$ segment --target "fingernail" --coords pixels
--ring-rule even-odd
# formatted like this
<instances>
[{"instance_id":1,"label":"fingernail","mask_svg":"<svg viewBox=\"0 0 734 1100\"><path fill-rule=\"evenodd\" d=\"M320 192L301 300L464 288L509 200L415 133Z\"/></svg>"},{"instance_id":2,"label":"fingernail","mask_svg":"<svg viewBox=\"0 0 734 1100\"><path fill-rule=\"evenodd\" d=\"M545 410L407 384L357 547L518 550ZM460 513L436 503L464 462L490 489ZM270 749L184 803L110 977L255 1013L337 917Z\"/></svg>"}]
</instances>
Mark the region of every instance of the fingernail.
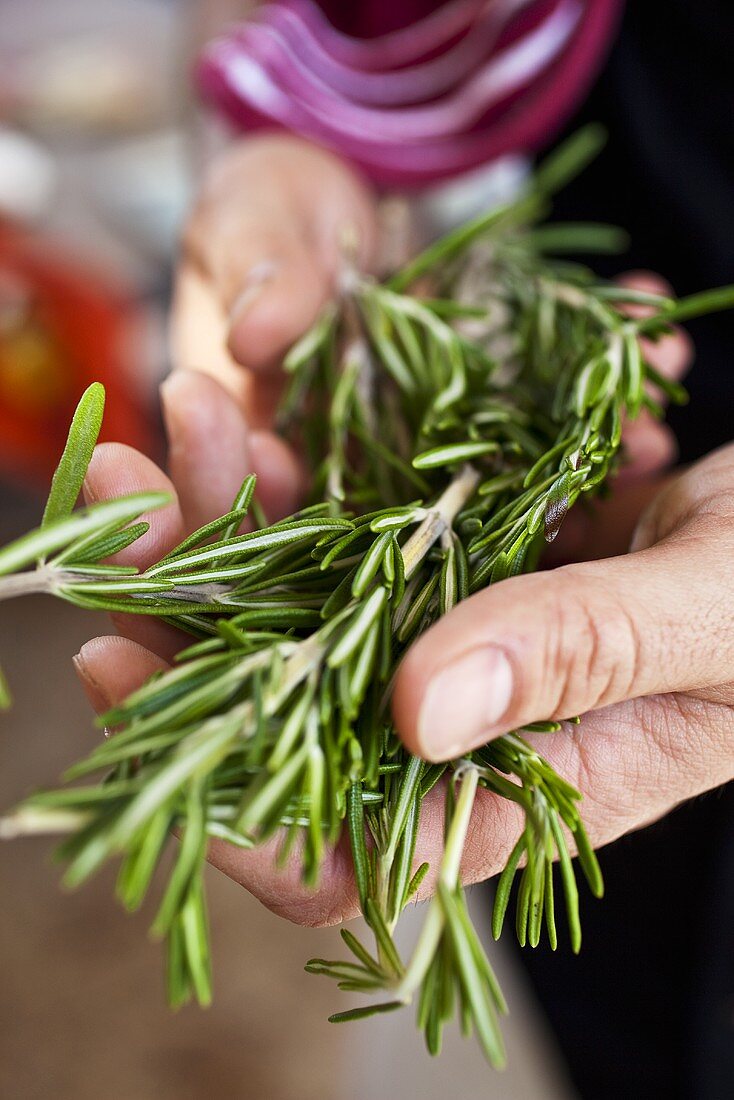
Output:
<instances>
[{"instance_id":1,"label":"fingernail","mask_svg":"<svg viewBox=\"0 0 734 1100\"><path fill-rule=\"evenodd\" d=\"M106 695L92 674L87 661L85 651L89 647L90 651L94 649L94 641L85 644L77 654L72 658L72 662L88 699L96 713L100 714L109 709L109 701Z\"/></svg>"},{"instance_id":2,"label":"fingernail","mask_svg":"<svg viewBox=\"0 0 734 1100\"><path fill-rule=\"evenodd\" d=\"M509 660L500 648L488 646L471 650L453 661L434 676L424 696L418 718L418 740L421 751L431 760L445 760L454 758L486 741L507 711L512 697L513 687L513 673Z\"/></svg>"},{"instance_id":3,"label":"fingernail","mask_svg":"<svg viewBox=\"0 0 734 1100\"><path fill-rule=\"evenodd\" d=\"M270 260L264 260L252 267L246 278L244 287L234 301L229 311L229 323L230 327L234 326L251 307L260 295L265 285L272 279L277 267L276 261Z\"/></svg>"},{"instance_id":4,"label":"fingernail","mask_svg":"<svg viewBox=\"0 0 734 1100\"><path fill-rule=\"evenodd\" d=\"M104 445L98 444L94 450L82 484L82 493L84 502L87 506L98 503L98 495L95 483L95 477L96 459L99 447Z\"/></svg>"}]
</instances>

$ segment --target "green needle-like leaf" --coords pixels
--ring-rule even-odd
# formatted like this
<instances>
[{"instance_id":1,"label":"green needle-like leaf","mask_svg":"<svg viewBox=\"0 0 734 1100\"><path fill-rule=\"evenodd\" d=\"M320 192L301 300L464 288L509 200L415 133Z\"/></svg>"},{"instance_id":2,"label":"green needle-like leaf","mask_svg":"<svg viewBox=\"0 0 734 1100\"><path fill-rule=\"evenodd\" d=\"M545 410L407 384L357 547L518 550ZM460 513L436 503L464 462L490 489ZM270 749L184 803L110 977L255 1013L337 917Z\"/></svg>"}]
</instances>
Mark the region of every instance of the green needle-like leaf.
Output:
<instances>
[{"instance_id":1,"label":"green needle-like leaf","mask_svg":"<svg viewBox=\"0 0 734 1100\"><path fill-rule=\"evenodd\" d=\"M0 668L0 711L9 709L12 704L12 698L8 684L2 668Z\"/></svg>"},{"instance_id":2,"label":"green needle-like leaf","mask_svg":"<svg viewBox=\"0 0 734 1100\"><path fill-rule=\"evenodd\" d=\"M46 557L75 540L106 527L113 522L125 525L145 512L160 508L169 502L168 495L161 493L140 493L95 505L53 522L24 536L0 550L0 575L16 572L40 558Z\"/></svg>"},{"instance_id":3,"label":"green needle-like leaf","mask_svg":"<svg viewBox=\"0 0 734 1100\"><path fill-rule=\"evenodd\" d=\"M403 1007L402 1002L397 1001L369 1005L333 1014L328 1018L330 1023L343 1023L368 1018L373 1015L394 1011Z\"/></svg>"},{"instance_id":4,"label":"green needle-like leaf","mask_svg":"<svg viewBox=\"0 0 734 1100\"><path fill-rule=\"evenodd\" d=\"M77 502L102 425L105 401L105 389L100 383L93 383L83 394L73 418L64 450L54 475L42 522L43 528L71 514Z\"/></svg>"}]
</instances>

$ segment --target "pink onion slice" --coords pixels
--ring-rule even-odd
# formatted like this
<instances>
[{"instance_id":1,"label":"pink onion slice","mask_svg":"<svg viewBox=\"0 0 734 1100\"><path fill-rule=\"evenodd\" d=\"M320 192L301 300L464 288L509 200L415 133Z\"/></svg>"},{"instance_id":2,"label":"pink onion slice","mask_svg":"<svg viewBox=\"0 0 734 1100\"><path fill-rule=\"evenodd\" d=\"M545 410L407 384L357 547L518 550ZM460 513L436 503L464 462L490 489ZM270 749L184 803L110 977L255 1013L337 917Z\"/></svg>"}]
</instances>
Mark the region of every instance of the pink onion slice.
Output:
<instances>
[{"instance_id":1,"label":"pink onion slice","mask_svg":"<svg viewBox=\"0 0 734 1100\"><path fill-rule=\"evenodd\" d=\"M335 93L362 104L377 106L396 106L433 99L445 93L473 71L493 49L503 31L518 13L534 4L536 0L486 0L460 38L443 52L425 61L392 71L367 71L344 64L330 55L317 40L308 35L294 13L281 5L270 5L262 10L260 25L272 28L288 46L298 68L306 69Z\"/></svg>"},{"instance_id":2,"label":"pink onion slice","mask_svg":"<svg viewBox=\"0 0 734 1100\"><path fill-rule=\"evenodd\" d=\"M244 48L244 55L235 51L222 63L227 67L226 79L243 99L250 99L253 80L259 89L269 82L299 104L299 113L337 142L343 137L378 144L431 142L469 130L497 103L522 90L556 59L569 40L582 14L581 0L560 0L535 29L496 55L456 92L435 103L390 111L365 108L336 96L316 78L300 67L284 42L262 26L245 27L239 40ZM240 63L246 53L247 64ZM256 76L254 66L261 67Z\"/></svg>"},{"instance_id":3,"label":"pink onion slice","mask_svg":"<svg viewBox=\"0 0 734 1100\"><path fill-rule=\"evenodd\" d=\"M539 64L538 39L533 46L532 30L498 51L456 93L417 107L380 110L351 102L321 79L290 63L291 55L281 36L272 34L249 37L246 32L218 39L205 51L197 72L202 91L237 127L251 130L278 127L297 132L354 160L377 184L407 188L420 187L473 168L508 153L527 152L550 140L588 86L609 43L621 8L621 0L560 0L534 30L574 7L575 25L564 36L552 40ZM547 14L548 3L537 5Z\"/></svg>"},{"instance_id":4,"label":"pink onion slice","mask_svg":"<svg viewBox=\"0 0 734 1100\"><path fill-rule=\"evenodd\" d=\"M277 7L296 16L301 26L300 33L318 44L323 52L350 68L386 70L412 64L445 48L451 41L465 32L479 13L487 4L487 0L455 0L441 5L431 14L403 29L370 39L358 39L342 33L330 23L318 5L308 0L284 0Z\"/></svg>"}]
</instances>

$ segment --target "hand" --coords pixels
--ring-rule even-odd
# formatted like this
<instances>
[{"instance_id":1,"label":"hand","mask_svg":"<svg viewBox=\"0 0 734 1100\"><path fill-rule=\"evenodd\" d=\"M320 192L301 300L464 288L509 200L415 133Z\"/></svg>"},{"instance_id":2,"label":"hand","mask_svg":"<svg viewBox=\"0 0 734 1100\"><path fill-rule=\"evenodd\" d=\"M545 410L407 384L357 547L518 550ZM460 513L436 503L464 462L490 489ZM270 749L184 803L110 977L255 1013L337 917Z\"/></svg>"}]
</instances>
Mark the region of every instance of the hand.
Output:
<instances>
[{"instance_id":1,"label":"hand","mask_svg":"<svg viewBox=\"0 0 734 1100\"><path fill-rule=\"evenodd\" d=\"M374 200L364 185L340 160L300 140L283 136L250 140L232 146L208 171L197 203L184 232L171 320L173 373L160 389L169 448L169 479L144 458L116 445L99 447L85 489L89 501L136 490L146 485L174 493L175 504L150 518L151 531L134 551L134 562L143 568L189 532L228 511L246 472L258 475L258 500L271 521L294 512L302 497L306 478L297 457L270 428L282 381L280 365L285 350L308 328L332 293L340 264L345 228L353 231L364 267L371 265L376 236ZM181 645L181 635L150 620L117 615L114 620L120 632L169 660Z\"/></svg>"},{"instance_id":2,"label":"hand","mask_svg":"<svg viewBox=\"0 0 734 1100\"><path fill-rule=\"evenodd\" d=\"M163 389L172 481L141 455L113 444L97 449L85 490L91 500L150 487L172 492L174 503L152 517L149 535L120 559L143 567L164 554L187 531L227 509L246 469L259 473L259 495L272 519L294 509L302 478L296 460L278 439L264 428L278 383L278 362L283 351L309 322L330 292L338 259L339 229L348 222L361 226L360 236L368 245L374 238L370 200L349 173L330 158L289 139L277 139L236 151L215 171L191 224L179 278L173 321L174 358L178 366L194 368L204 363L219 382L191 369L175 373ZM320 889L314 894L301 888L297 864L278 872L272 863L275 842L258 851L246 854L220 843L212 846L211 859L277 912L303 923L324 924L353 915L357 906L347 849L341 845L327 860ZM107 709L173 656L182 638L152 621L118 616L117 625L124 637L99 638L86 645L75 662L85 688L98 712ZM511 807L485 796L477 804L477 835L490 827L494 845L490 864L471 849L465 871L471 881L497 871L520 826ZM436 864L441 848L441 799L435 796L424 808L420 855ZM676 339L668 339L654 349L657 368L677 374L687 356ZM670 456L669 439L652 425L654 441L647 454L657 449L658 459ZM309 264L310 249L324 248L317 262ZM215 352L227 343L233 355ZM263 266L275 254L279 265Z\"/></svg>"},{"instance_id":3,"label":"hand","mask_svg":"<svg viewBox=\"0 0 734 1100\"><path fill-rule=\"evenodd\" d=\"M593 846L599 846L660 817L681 802L734 778L734 589L730 581L734 547L734 444L704 459L662 492L637 524L630 554L508 580L463 602L422 637L410 651L399 670L393 700L394 719L409 749L432 760L451 759L499 734L535 720L585 714L581 724L551 735L535 734L528 738L556 769L584 792L583 814ZM496 872L507 855L507 806L487 797L478 811L464 868L466 878L473 882Z\"/></svg>"},{"instance_id":4,"label":"hand","mask_svg":"<svg viewBox=\"0 0 734 1100\"><path fill-rule=\"evenodd\" d=\"M358 243L360 265L370 267L376 236L374 199L360 181L339 159L296 138L275 136L237 143L212 165L184 233L171 318L171 342L174 373L161 390L170 451L169 465L179 493L185 524L194 528L227 510L246 471L258 473L258 496L271 519L295 510L305 480L297 459L270 430L282 383L281 361L286 350L311 324L332 294L343 256L343 235L348 230ZM216 386L208 386L191 372L212 376L235 400L226 403Z\"/></svg>"},{"instance_id":5,"label":"hand","mask_svg":"<svg viewBox=\"0 0 734 1100\"><path fill-rule=\"evenodd\" d=\"M234 396L254 428L268 427L280 384L280 363L286 350L311 326L323 304L333 295L335 280L342 264L345 232L353 236L359 249L358 263L368 269L372 266L377 236L374 198L357 176L339 159L299 139L282 135L246 140L231 147L209 168L197 203L185 229L170 326L174 367L204 371L216 378Z\"/></svg>"},{"instance_id":6,"label":"hand","mask_svg":"<svg viewBox=\"0 0 734 1100\"><path fill-rule=\"evenodd\" d=\"M143 568L157 560L190 531L227 511L246 472L258 475L258 499L271 520L295 511L303 492L304 475L296 455L269 429L281 382L279 364L286 349L307 329L331 294L341 260L343 231L352 230L360 249L359 263L369 269L375 248L376 222L373 198L357 177L336 158L292 137L269 137L236 144L211 168L185 232L176 285L171 331L174 372L161 389L169 449L170 478L145 456L118 444L104 444L95 451L84 489L87 503L152 487L171 494L172 504L147 517L151 527L146 536L115 560ZM148 618L112 616L121 636L99 637L86 644L74 662L92 706L101 714L169 661L186 641L182 634ZM214 845L211 856L276 911L303 902L302 919L320 923L320 903L300 888L298 867L281 874L273 869L273 845L242 860L225 845ZM348 855L343 851L332 858L339 881L348 882Z\"/></svg>"},{"instance_id":7,"label":"hand","mask_svg":"<svg viewBox=\"0 0 734 1100\"><path fill-rule=\"evenodd\" d=\"M734 448L733 444L702 461L664 490L639 522L630 554L507 580L461 604L414 645L399 671L393 702L395 721L409 749L436 761L456 756L507 730L538 719L584 713L582 725L528 738L559 772L583 791L583 816L593 845L598 847L659 818L681 802L734 778L734 598L730 565L734 551ZM281 872L274 868L275 842L248 854L219 842L211 848L211 860L278 913L304 924L332 923L355 915L357 904L346 847L342 844L327 859L320 889L312 893L300 886L297 860ZM128 639L109 637L87 643L76 662L94 707L102 711L119 700L165 662ZM465 882L480 881L500 871L522 826L517 807L480 790L462 870ZM425 802L416 858L437 865L442 843L442 797L436 791ZM128 469L136 484L159 484L163 475L139 455ZM173 542L175 506L147 549L151 560ZM105 476L105 448L90 472L95 484ZM428 878L421 894L432 889Z\"/></svg>"}]
</instances>

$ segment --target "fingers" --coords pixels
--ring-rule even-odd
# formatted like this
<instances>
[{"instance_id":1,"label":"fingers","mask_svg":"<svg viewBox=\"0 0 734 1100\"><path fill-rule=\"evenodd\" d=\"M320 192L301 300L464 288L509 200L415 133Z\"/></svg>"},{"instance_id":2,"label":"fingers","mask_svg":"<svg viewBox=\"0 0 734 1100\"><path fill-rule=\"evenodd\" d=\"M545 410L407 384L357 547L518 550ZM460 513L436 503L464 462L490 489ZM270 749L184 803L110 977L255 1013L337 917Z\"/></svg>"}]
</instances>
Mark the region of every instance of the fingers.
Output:
<instances>
[{"instance_id":1,"label":"fingers","mask_svg":"<svg viewBox=\"0 0 734 1100\"><path fill-rule=\"evenodd\" d=\"M528 739L557 771L583 792L582 815L593 846L608 843L627 833L655 821L683 801L707 792L730 780L734 774L734 750L731 706L678 693L633 700L583 716L581 724L551 735L531 734ZM731 689L726 694L727 703L732 703Z\"/></svg>"},{"instance_id":2,"label":"fingers","mask_svg":"<svg viewBox=\"0 0 734 1100\"><path fill-rule=\"evenodd\" d=\"M277 855L283 836L277 836L253 851L244 851L221 841L211 841L208 854L209 861L250 892L275 913L298 924L316 926L335 924L354 917L360 910L347 838L326 854L319 885L315 890L303 886L300 859L296 848L284 867L277 866ZM95 712L101 715L121 702L155 672L167 667L166 661L125 637L108 636L96 638L85 644L74 659L74 665L84 690ZM433 868L438 868L443 841L442 793L436 789L425 802L419 840L421 858L430 859ZM497 818L494 829L496 870L500 867L500 858L510 849L519 822L510 810L508 816L499 800L480 792L479 800L482 828L488 827L490 816ZM470 877L484 872L488 864L485 854L478 860L471 851L467 856L466 872ZM422 897L433 889L434 877L425 880Z\"/></svg>"},{"instance_id":3,"label":"fingers","mask_svg":"<svg viewBox=\"0 0 734 1100\"><path fill-rule=\"evenodd\" d=\"M714 587L718 586L723 594L729 596L732 585L725 579L716 575L717 561L727 554L732 540L732 517L734 513L734 444L728 444L712 452L676 478L669 479L664 489L651 503L643 513L637 525L630 547L632 551L643 550L675 535L682 541L689 538L691 562L703 555L709 559L704 569Z\"/></svg>"},{"instance_id":4,"label":"fingers","mask_svg":"<svg viewBox=\"0 0 734 1100\"><path fill-rule=\"evenodd\" d=\"M581 812L592 846L598 848L633 830L647 826L685 800L720 786L734 776L734 747L731 736L731 706L703 702L683 695L658 695L621 704L585 715L579 726L569 726L555 734L528 734L527 739L557 772L583 793ZM485 791L476 803L462 864L462 880L466 883L481 881L503 870L512 847L522 829L522 818L516 806ZM428 834L421 833L416 858L425 858L423 844L433 851L433 836L440 836L439 822L428 820Z\"/></svg>"},{"instance_id":5,"label":"fingers","mask_svg":"<svg viewBox=\"0 0 734 1100\"><path fill-rule=\"evenodd\" d=\"M101 715L122 701L154 673L166 667L166 661L128 638L116 636L103 636L87 641L72 661L86 695L95 712Z\"/></svg>"},{"instance_id":6,"label":"fingers","mask_svg":"<svg viewBox=\"0 0 734 1100\"><path fill-rule=\"evenodd\" d=\"M171 494L171 504L140 517L150 524L148 532L113 559L120 565L134 565L143 570L158 560L174 545L183 538L183 519L177 494L172 482L154 462L129 446L116 443L106 443L96 446L83 487L84 498L87 504L139 492L158 491Z\"/></svg>"},{"instance_id":7,"label":"fingers","mask_svg":"<svg viewBox=\"0 0 734 1100\"><path fill-rule=\"evenodd\" d=\"M283 837L277 836L253 851L244 851L219 840L210 842L208 860L254 895L273 912L298 924L313 926L331 925L353 918L360 911L347 838L326 854L319 885L315 890L304 886L297 847L284 867L277 866L277 854ZM94 639L84 645L73 661L87 698L97 714L102 714L121 702L155 672L167 667L165 661L127 638L108 636ZM515 809L487 792L479 791L472 836L492 836L492 845L468 845L463 871L467 881L475 881L499 870L517 835L521 821ZM431 872L424 881L420 897L426 897L433 891L443 845L443 792L437 789L424 801L418 844L418 862L427 859L431 865Z\"/></svg>"},{"instance_id":8,"label":"fingers","mask_svg":"<svg viewBox=\"0 0 734 1100\"><path fill-rule=\"evenodd\" d=\"M613 497L609 500L595 502L569 516L558 539L544 553L544 563L552 565L619 554L626 551L641 511L659 490L662 474L677 461L678 448L674 433L667 425L656 420L644 409L635 420L626 422L623 433L624 461L615 479ZM686 374L693 360L693 345L684 330L679 329L657 342L641 340L644 354L653 367L671 380L678 380ZM667 296L673 293L670 285L658 275L645 271L628 273L617 280L620 285L651 294ZM630 304L623 311L633 316L648 316L652 310L649 306Z\"/></svg>"},{"instance_id":9,"label":"fingers","mask_svg":"<svg viewBox=\"0 0 734 1100\"><path fill-rule=\"evenodd\" d=\"M641 344L646 358L662 375L673 380L680 380L690 370L694 357L694 348L691 340L685 330L676 327L673 332L657 341L642 339ZM671 296L673 292L669 283L659 275L645 271L628 272L617 280L618 285L665 297ZM633 317L649 316L652 311L650 306L632 304L625 306L625 312Z\"/></svg>"},{"instance_id":10,"label":"fingers","mask_svg":"<svg viewBox=\"0 0 734 1100\"><path fill-rule=\"evenodd\" d=\"M667 426L657 421L644 409L636 420L627 424L624 431L624 442L627 461L618 475L620 484L647 477L672 465L677 457L677 445L674 434ZM642 351L647 361L662 375L672 380L680 380L686 374L692 363L694 354L692 342L684 330L678 329L656 342L641 339ZM631 272L618 279L619 285L666 297L672 294L671 286L659 276L649 272ZM647 316L651 311L650 307L632 304L625 307L625 312L634 317Z\"/></svg>"},{"instance_id":11,"label":"fingers","mask_svg":"<svg viewBox=\"0 0 734 1100\"><path fill-rule=\"evenodd\" d=\"M713 475L704 462L693 486L685 477L668 509L689 516L662 542L636 554L508 580L470 598L437 623L407 654L397 678L392 706L396 723L409 749L433 760L451 759L503 732L546 718L561 719L639 696L662 692L689 690L724 682L734 667L734 594L728 581L728 557L734 545L734 505L731 501L708 521L691 510L691 499L704 499ZM647 520L649 530L660 536L660 517Z\"/></svg>"},{"instance_id":12,"label":"fingers","mask_svg":"<svg viewBox=\"0 0 734 1100\"><path fill-rule=\"evenodd\" d=\"M114 559L120 564L135 565L142 570L157 561L190 531L227 512L246 474L254 471L258 476L258 498L270 520L295 511L302 492L303 478L299 464L286 444L268 432L248 433L244 416L232 398L214 380L198 373L182 372L168 379L162 390L164 411L170 441L173 481L164 474L155 463L130 447L118 444L103 444L96 448L83 488L87 503L142 491L159 490L171 494L172 504L143 517L151 524L148 533ZM149 616L115 615L111 617L120 633L169 661L185 642L185 635Z\"/></svg>"},{"instance_id":13,"label":"fingers","mask_svg":"<svg viewBox=\"0 0 734 1100\"><path fill-rule=\"evenodd\" d=\"M207 858L211 863L245 888L272 912L299 925L315 927L334 925L353 918L359 913L359 904L347 839L325 853L319 884L315 889L305 886L302 880L302 868L297 850L291 854L285 866L278 866L277 859L283 835L276 835L260 847L246 852L218 839L210 842Z\"/></svg>"},{"instance_id":14,"label":"fingers","mask_svg":"<svg viewBox=\"0 0 734 1100\"><path fill-rule=\"evenodd\" d=\"M606 500L588 502L587 507L571 513L564 522L558 537L543 555L543 563L556 566L617 556L628 552L640 518L653 501L675 477L674 473L635 479L616 486L613 494Z\"/></svg>"},{"instance_id":15,"label":"fingers","mask_svg":"<svg viewBox=\"0 0 734 1100\"><path fill-rule=\"evenodd\" d=\"M294 455L284 442L268 432L249 432L244 414L226 390L213 379L197 372L179 371L170 376L160 389L169 444L169 462L187 529L193 530L224 514L229 510L245 476L253 472L257 474L257 497L269 520L294 512L302 493L303 475Z\"/></svg>"},{"instance_id":16,"label":"fingers","mask_svg":"<svg viewBox=\"0 0 734 1100\"><path fill-rule=\"evenodd\" d=\"M115 443L96 446L83 487L84 499L89 503L144 491L158 490L170 494L172 499L169 505L141 517L151 525L148 532L112 559L118 564L133 565L143 570L158 560L184 537L184 521L175 487L171 481L155 463L131 447ZM180 632L147 616L119 615L112 614L112 619L119 632L169 661L181 647L185 638Z\"/></svg>"},{"instance_id":17,"label":"fingers","mask_svg":"<svg viewBox=\"0 0 734 1100\"><path fill-rule=\"evenodd\" d=\"M570 727L557 734L531 734L528 738L557 771L584 792L583 816L592 844L596 847L653 821L679 802L708 790L732 778L731 708L677 695L671 707L670 697L658 696L622 704L586 716L580 727ZM297 851L283 869L276 866L279 836L248 853L218 840L210 844L208 860L250 892L275 913L298 924L317 926L339 923L357 915L359 907L347 842L327 853L319 886L314 891L303 887ZM118 703L164 663L125 638L109 637L86 643L75 661L83 686L98 714ZM520 808L482 789L477 795L461 869L462 880L468 884L486 879L502 870L523 823ZM443 844L443 791L437 788L424 799L414 865L427 860L431 868L420 889L421 900L433 892Z\"/></svg>"},{"instance_id":18,"label":"fingers","mask_svg":"<svg viewBox=\"0 0 734 1100\"><path fill-rule=\"evenodd\" d=\"M252 456L252 470L257 476L257 499L261 504L268 520L275 521L291 514L302 505L306 484L306 479L300 463L287 443L274 433L264 431L251 433L250 444Z\"/></svg>"},{"instance_id":19,"label":"fingers","mask_svg":"<svg viewBox=\"0 0 734 1100\"><path fill-rule=\"evenodd\" d=\"M360 250L360 263L368 265L373 251L376 232L372 197L354 173L335 157L307 143L290 137L273 136L243 142L230 149L211 170L185 236L182 264L182 295L174 310L173 338L179 366L203 366L213 349L201 348L200 361L193 361L188 339L198 321L186 308L196 290L192 272L211 289L214 301L209 303L209 322L217 315L232 357L239 363L259 372L273 369L289 346L308 328L331 293L341 259L344 230L354 233Z\"/></svg>"},{"instance_id":20,"label":"fingers","mask_svg":"<svg viewBox=\"0 0 734 1100\"><path fill-rule=\"evenodd\" d=\"M644 409L635 420L626 424L623 432L624 450L624 462L617 476L617 482L620 486L648 477L672 466L678 457L678 447L674 432L666 425L656 420Z\"/></svg>"},{"instance_id":21,"label":"fingers","mask_svg":"<svg viewBox=\"0 0 734 1100\"><path fill-rule=\"evenodd\" d=\"M359 906L347 843L327 853L320 884L317 890L308 889L302 884L300 863L297 850L282 869L275 864L282 837L276 837L260 848L245 852L224 842L216 841L211 843L208 855L209 861L243 886L273 911L297 923L314 926L337 923L356 915ZM121 702L155 672L167 667L167 662L125 637L108 636L94 639L85 644L74 659L74 665L88 699L97 714L102 714Z\"/></svg>"}]
</instances>

